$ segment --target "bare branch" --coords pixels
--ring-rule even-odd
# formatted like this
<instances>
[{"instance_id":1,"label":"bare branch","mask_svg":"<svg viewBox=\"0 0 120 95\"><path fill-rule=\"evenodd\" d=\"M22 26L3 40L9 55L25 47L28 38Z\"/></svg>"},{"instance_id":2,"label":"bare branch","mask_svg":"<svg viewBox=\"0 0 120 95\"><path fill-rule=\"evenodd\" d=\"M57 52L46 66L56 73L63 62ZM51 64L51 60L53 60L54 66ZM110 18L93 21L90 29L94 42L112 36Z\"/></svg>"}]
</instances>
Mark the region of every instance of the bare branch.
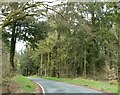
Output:
<instances>
[{"instance_id":1,"label":"bare branch","mask_svg":"<svg viewBox=\"0 0 120 95\"><path fill-rule=\"evenodd\" d=\"M15 16L21 13L23 11L33 7L36 7L42 4L39 2L38 3L32 4L31 5L26 4L19 9L15 11L14 13L12 12L8 14L8 15L2 25L2 28L6 27L9 23L11 23L10 20ZM21 19L19 17L16 19L15 20L18 20ZM29 16L25 14L22 18L26 16ZM24 6L28 5L27 7ZM30 15L29 15L30 16Z\"/></svg>"}]
</instances>

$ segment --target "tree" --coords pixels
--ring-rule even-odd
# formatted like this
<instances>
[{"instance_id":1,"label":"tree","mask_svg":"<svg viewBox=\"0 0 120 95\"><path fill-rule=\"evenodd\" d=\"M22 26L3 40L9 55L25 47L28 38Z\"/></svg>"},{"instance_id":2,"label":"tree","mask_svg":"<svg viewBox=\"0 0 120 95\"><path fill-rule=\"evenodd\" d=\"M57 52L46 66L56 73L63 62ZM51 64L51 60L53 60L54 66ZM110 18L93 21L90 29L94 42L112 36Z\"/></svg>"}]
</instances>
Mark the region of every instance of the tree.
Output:
<instances>
[{"instance_id":1,"label":"tree","mask_svg":"<svg viewBox=\"0 0 120 95\"><path fill-rule=\"evenodd\" d=\"M36 19L33 16L41 14L44 11L40 10L42 11L37 11L36 13L35 8L36 10L37 6L39 6L43 3L33 3L27 2L29 3L24 3L12 2L7 5L3 5L4 7L4 9L2 9L2 12L5 17L6 15L6 17L2 24L3 36L8 39L10 38L10 59L11 69L14 71L15 70L14 61L15 50L16 40L25 40L23 41L27 40L33 42L33 38L35 38L34 41L36 41L36 37L38 38L39 38L40 35L37 37L35 31L38 31L39 29L39 27L36 28L35 24L39 24L39 22L34 20ZM41 36L44 37L45 33L44 35ZM29 24L29 25L26 24L30 23ZM5 13L4 11L5 9Z\"/></svg>"}]
</instances>

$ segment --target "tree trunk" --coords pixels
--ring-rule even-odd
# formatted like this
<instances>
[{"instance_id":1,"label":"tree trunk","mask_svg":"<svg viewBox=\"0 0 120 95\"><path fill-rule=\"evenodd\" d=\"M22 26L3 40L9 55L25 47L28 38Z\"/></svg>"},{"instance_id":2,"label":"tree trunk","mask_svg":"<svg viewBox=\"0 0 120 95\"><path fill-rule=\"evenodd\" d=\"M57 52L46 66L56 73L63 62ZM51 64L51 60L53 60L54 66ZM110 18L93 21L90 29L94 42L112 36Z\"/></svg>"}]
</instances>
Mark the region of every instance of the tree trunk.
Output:
<instances>
[{"instance_id":1,"label":"tree trunk","mask_svg":"<svg viewBox=\"0 0 120 95\"><path fill-rule=\"evenodd\" d=\"M119 31L120 23L120 14L119 12L118 21L118 39L119 37L118 41L119 45L118 43L118 76L120 76L120 29ZM120 77L118 77L118 81L120 81ZM119 91L120 93L120 90Z\"/></svg>"},{"instance_id":2,"label":"tree trunk","mask_svg":"<svg viewBox=\"0 0 120 95\"><path fill-rule=\"evenodd\" d=\"M75 54L75 60L74 58L75 62L74 65L75 63L74 70L75 70L74 73L75 74L74 77L77 77L77 56L76 55L78 54Z\"/></svg>"},{"instance_id":3,"label":"tree trunk","mask_svg":"<svg viewBox=\"0 0 120 95\"><path fill-rule=\"evenodd\" d=\"M16 40L15 30L16 26L14 21L13 26L12 35L10 49L10 62L12 71L15 71L14 58L15 54L15 50Z\"/></svg>"},{"instance_id":4,"label":"tree trunk","mask_svg":"<svg viewBox=\"0 0 120 95\"><path fill-rule=\"evenodd\" d=\"M93 65L93 77L96 81L96 70L94 62Z\"/></svg>"},{"instance_id":5,"label":"tree trunk","mask_svg":"<svg viewBox=\"0 0 120 95\"><path fill-rule=\"evenodd\" d=\"M68 75L68 69L67 58L65 60L65 77L69 76Z\"/></svg>"},{"instance_id":6,"label":"tree trunk","mask_svg":"<svg viewBox=\"0 0 120 95\"><path fill-rule=\"evenodd\" d=\"M80 76L83 77L83 71L84 73L83 69L83 65L84 63L82 58L80 65Z\"/></svg>"},{"instance_id":7,"label":"tree trunk","mask_svg":"<svg viewBox=\"0 0 120 95\"><path fill-rule=\"evenodd\" d=\"M86 51L85 49L84 56L84 78L86 78L86 66L87 62L86 59Z\"/></svg>"},{"instance_id":8,"label":"tree trunk","mask_svg":"<svg viewBox=\"0 0 120 95\"><path fill-rule=\"evenodd\" d=\"M40 65L41 69L41 79L42 77L43 67L42 66L43 58L43 54L41 52L41 67Z\"/></svg>"},{"instance_id":9,"label":"tree trunk","mask_svg":"<svg viewBox=\"0 0 120 95\"><path fill-rule=\"evenodd\" d=\"M49 74L50 72L50 52L48 52L48 57L47 68L46 66L47 70L47 76L51 74Z\"/></svg>"},{"instance_id":10,"label":"tree trunk","mask_svg":"<svg viewBox=\"0 0 120 95\"><path fill-rule=\"evenodd\" d=\"M52 69L53 65L53 60L52 59L53 55L52 57L53 52L51 50L51 58L50 62L51 60L50 72L50 76L52 76L52 71L53 67Z\"/></svg>"}]
</instances>

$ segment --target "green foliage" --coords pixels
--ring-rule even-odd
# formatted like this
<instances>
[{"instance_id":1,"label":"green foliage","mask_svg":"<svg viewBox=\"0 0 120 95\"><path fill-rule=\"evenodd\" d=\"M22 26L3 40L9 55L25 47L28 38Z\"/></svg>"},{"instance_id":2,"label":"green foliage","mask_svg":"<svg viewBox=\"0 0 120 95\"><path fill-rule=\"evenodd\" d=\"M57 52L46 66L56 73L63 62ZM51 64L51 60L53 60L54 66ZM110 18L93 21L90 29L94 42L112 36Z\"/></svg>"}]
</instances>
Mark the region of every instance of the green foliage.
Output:
<instances>
[{"instance_id":1,"label":"green foliage","mask_svg":"<svg viewBox=\"0 0 120 95\"><path fill-rule=\"evenodd\" d=\"M34 65L34 61L32 61L30 57L30 54L27 50L25 54L22 54L21 58L20 56L20 70L21 74L26 75L34 74L34 73L36 69L36 67ZM29 54L26 54L27 53Z\"/></svg>"},{"instance_id":2,"label":"green foliage","mask_svg":"<svg viewBox=\"0 0 120 95\"><path fill-rule=\"evenodd\" d=\"M36 46L38 47L33 50L33 48L32 50L29 44L25 51L25 53L20 56L22 56L26 55L26 58L21 58L21 63L26 68L32 71L37 70L33 73L36 74L40 73L45 76L68 77L80 77L91 78L95 80L107 80L109 79L105 77L105 73L107 73L106 69L106 65L107 65L111 68L115 68L114 73L115 77L114 75L113 81L117 79L117 63L118 49L117 51L118 45L118 38L117 34L118 34L117 28L118 24L117 19L118 21L118 16L116 13L116 3L102 3L96 2L95 4L91 2L91 3L77 3L73 2L75 3L67 3L54 6L52 7L57 10L56 14L50 13L45 23L45 26L41 23L39 28L37 29L43 29L41 30L47 31L47 36L43 40L37 39ZM47 24L49 28L46 28ZM36 36L34 37L38 38L40 37ZM23 63L22 61L23 59L24 61ZM110 75L113 73L112 71ZM36 27L39 27L39 23L38 26ZM34 39L33 42L35 42ZM32 67L34 68L29 68Z\"/></svg>"},{"instance_id":3,"label":"green foliage","mask_svg":"<svg viewBox=\"0 0 120 95\"><path fill-rule=\"evenodd\" d=\"M13 80L15 82L15 84L16 82L19 88L16 90L21 91L23 91L20 93L28 93L35 92L35 86L33 82L27 78L23 76L19 75L18 75L12 78L12 82Z\"/></svg>"}]
</instances>

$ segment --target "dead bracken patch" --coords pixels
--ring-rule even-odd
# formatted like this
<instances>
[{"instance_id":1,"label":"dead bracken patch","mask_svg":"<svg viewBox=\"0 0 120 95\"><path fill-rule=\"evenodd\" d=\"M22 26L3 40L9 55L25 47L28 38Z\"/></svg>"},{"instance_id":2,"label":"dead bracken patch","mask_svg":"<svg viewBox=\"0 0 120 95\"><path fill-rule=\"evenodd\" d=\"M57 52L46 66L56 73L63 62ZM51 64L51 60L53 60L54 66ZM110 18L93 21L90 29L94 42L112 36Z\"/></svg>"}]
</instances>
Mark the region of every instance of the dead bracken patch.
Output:
<instances>
[{"instance_id":1,"label":"dead bracken patch","mask_svg":"<svg viewBox=\"0 0 120 95\"><path fill-rule=\"evenodd\" d=\"M1 95L2 91L2 86L0 86L0 95Z\"/></svg>"},{"instance_id":2,"label":"dead bracken patch","mask_svg":"<svg viewBox=\"0 0 120 95\"><path fill-rule=\"evenodd\" d=\"M13 93L17 92L18 89L19 91L19 85L13 81L12 80L9 86L9 89L11 93Z\"/></svg>"}]
</instances>

